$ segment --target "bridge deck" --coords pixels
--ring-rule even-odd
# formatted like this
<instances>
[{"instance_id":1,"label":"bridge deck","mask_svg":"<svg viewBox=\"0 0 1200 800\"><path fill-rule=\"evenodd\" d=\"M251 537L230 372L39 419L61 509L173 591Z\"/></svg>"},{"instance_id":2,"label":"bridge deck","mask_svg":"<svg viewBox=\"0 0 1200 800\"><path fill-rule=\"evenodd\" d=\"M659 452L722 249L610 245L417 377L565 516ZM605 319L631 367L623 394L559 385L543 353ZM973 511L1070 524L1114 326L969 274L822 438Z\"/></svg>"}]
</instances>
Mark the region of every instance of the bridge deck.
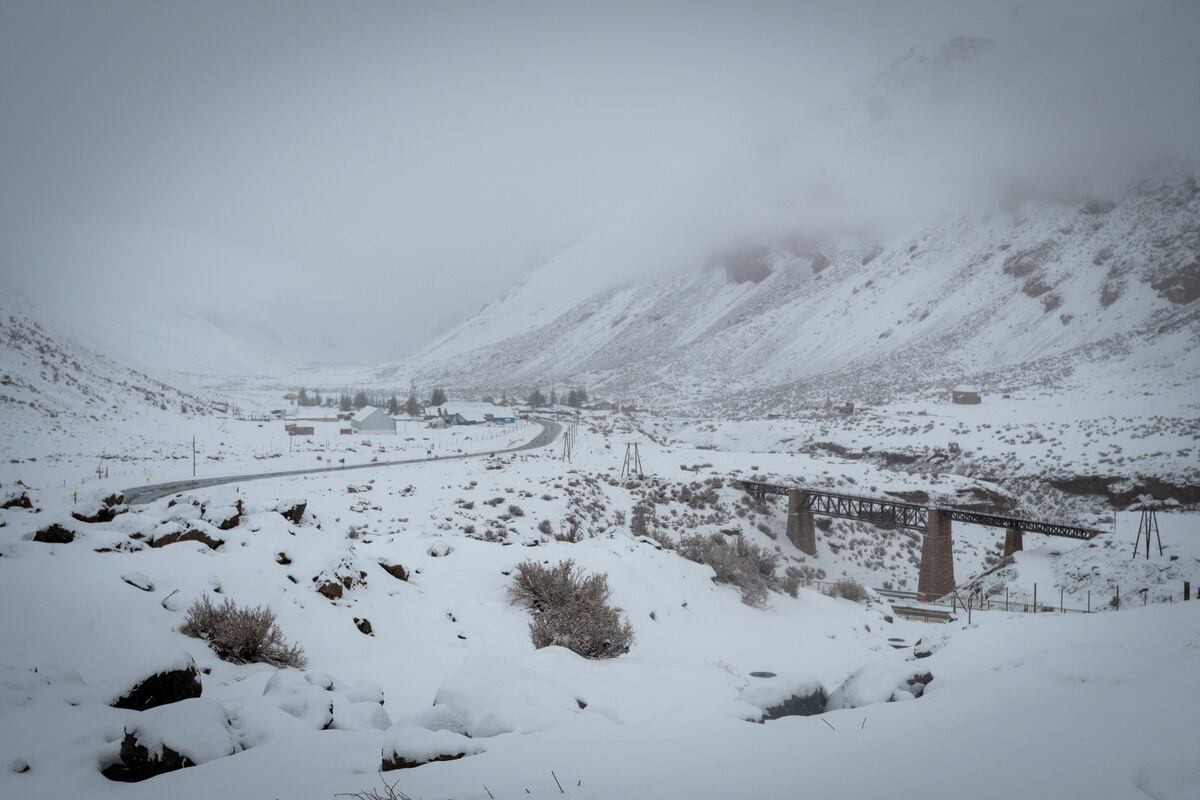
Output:
<instances>
[{"instance_id":1,"label":"bridge deck","mask_svg":"<svg viewBox=\"0 0 1200 800\"><path fill-rule=\"evenodd\" d=\"M749 493L760 498L769 495L787 495L796 490L804 492L800 509L823 515L872 522L881 525L927 531L929 509L936 510L942 518L975 524L1008 529L1018 529L1024 532L1087 540L1099 535L1102 531L1055 522L1034 520L943 506L924 506L886 499L824 491L801 486L790 486L752 481L739 481L742 488Z\"/></svg>"}]
</instances>

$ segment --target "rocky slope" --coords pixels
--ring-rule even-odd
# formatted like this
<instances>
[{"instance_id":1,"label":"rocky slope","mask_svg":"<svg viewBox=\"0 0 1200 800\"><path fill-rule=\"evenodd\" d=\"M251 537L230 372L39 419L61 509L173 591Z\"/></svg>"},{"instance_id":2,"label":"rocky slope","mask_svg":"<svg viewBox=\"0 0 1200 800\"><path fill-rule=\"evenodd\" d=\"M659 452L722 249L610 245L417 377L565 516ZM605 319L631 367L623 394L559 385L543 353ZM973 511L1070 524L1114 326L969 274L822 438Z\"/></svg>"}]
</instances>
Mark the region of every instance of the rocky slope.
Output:
<instances>
[{"instance_id":1,"label":"rocky slope","mask_svg":"<svg viewBox=\"0 0 1200 800\"><path fill-rule=\"evenodd\" d=\"M957 216L913 234L878 240L862 235L818 239L778 237L744 240L688 270L666 277L630 280L604 288L595 276L576 282L574 275L606 271L604 246L587 238L531 275L508 294L415 357L392 366L384 375L414 374L420 380L480 391L578 381L624 400L667 406L752 411L788 411L834 395L867 399L946 389L950 383L974 382L1002 390L1006 383L1056 383L1082 362L1142 363L1147 357L1164 357L1178 365L1196 365L1200 306L1200 181L1192 176L1144 182L1113 199L1030 200L990 214Z\"/></svg>"}]
</instances>

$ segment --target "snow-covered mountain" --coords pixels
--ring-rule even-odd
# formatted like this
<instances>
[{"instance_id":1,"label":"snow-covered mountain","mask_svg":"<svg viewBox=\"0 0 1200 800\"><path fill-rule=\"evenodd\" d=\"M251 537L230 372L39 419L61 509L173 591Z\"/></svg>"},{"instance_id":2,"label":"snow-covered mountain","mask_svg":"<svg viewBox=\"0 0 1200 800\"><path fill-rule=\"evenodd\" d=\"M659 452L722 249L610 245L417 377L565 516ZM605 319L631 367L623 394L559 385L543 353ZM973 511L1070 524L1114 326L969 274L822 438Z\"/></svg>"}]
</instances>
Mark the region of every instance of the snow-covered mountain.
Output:
<instances>
[{"instance_id":1,"label":"snow-covered mountain","mask_svg":"<svg viewBox=\"0 0 1200 800\"><path fill-rule=\"evenodd\" d=\"M994 383L1024 364L1050 378L1067 357L1091 361L1147 352L1175 363L1195 363L1200 314L1200 181L1190 176L1144 182L1111 199L1030 200L1007 210L954 217L913 233L876 240L865 236L745 240L680 273L603 285L606 267L602 242L587 239L534 272L510 292L415 357L393 367L397 374L409 371L424 382L482 389L580 381L619 398L665 405L710 405L734 397L741 407L777 408L839 395L870 399L961 382Z\"/></svg>"},{"instance_id":2,"label":"snow-covered mountain","mask_svg":"<svg viewBox=\"0 0 1200 800\"><path fill-rule=\"evenodd\" d=\"M13 425L18 420L44 420L64 416L95 420L120 420L159 412L201 414L224 408L226 404L185 388L178 388L144 372L71 335L69 326L46 315L7 288L0 287L0 381L0 406L6 409L6 419Z\"/></svg>"}]
</instances>

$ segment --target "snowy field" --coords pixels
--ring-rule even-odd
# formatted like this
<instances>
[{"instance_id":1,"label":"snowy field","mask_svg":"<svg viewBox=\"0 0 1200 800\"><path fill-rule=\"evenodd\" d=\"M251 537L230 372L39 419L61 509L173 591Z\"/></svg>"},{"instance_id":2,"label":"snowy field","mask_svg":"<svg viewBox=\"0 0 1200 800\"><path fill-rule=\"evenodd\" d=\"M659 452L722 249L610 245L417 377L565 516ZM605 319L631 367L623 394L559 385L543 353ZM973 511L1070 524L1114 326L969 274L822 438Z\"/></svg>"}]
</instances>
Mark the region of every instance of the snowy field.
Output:
<instances>
[{"instance_id":1,"label":"snowy field","mask_svg":"<svg viewBox=\"0 0 1200 800\"><path fill-rule=\"evenodd\" d=\"M907 470L798 445L812 439L855 444L858 420L707 422L597 412L573 426L572 461L562 460L562 441L524 453L272 479L214 487L131 507L106 522L80 522L113 490L190 475L190 446L146 457L131 443L124 473L89 482L74 505L56 475L86 463L54 457L62 442L19 438L5 450L4 488L28 495L33 507L0 510L0 675L0 795L7 797L326 797L377 786L383 759L466 755L382 775L413 797L762 797L895 795L1197 798L1200 769L1190 733L1200 708L1200 605L1178 603L1182 580L1200 581L1195 513L1162 514L1164 557L1130 561L1136 515L1118 513L1114 533L1088 543L1026 535L1026 550L1001 570L1014 595L1037 581L1044 598L1065 584L1106 601L1117 582L1127 599L1120 613L1041 615L988 611L944 625L902 620L875 596L863 605L808 589L772 591L761 609L745 604L736 587L713 582L713 570L671 551L682 535L726 532L763 546L807 579L851 577L870 587L915 588L920 537L843 521L818 529L818 555L806 557L785 538L783 502L755 505L729 481L742 476L791 478L866 494L919 490L948 503L980 486L1007 490L952 471ZM281 423L186 418L147 432L162 442L201 426L202 476L399 456L496 449L533 438L537 425L405 431L364 444L324 423L288 450ZM607 573L613 599L635 630L631 652L611 660L586 660L560 647L532 648L529 612L506 595L515 566L527 558L550 564L569 558L591 573ZM203 642L179 633L187 607L203 596L272 608L286 637L305 648L306 671L222 662ZM193 663L199 670L202 696L142 712L109 707L143 677ZM146 743L182 753L197 765L137 783L110 782L99 770L116 762L128 731ZM1002 531L963 525L954 529L959 586L999 564ZM792 695L807 696L819 686L828 698L827 713L752 722ZM620 476L627 443L637 441L647 475L634 480ZM977 408L954 408L948 429L985 426ZM32 541L54 522L73 535L71 542ZM190 529L208 538L154 546ZM1104 519L1104 504L1095 503L1087 520ZM282 515L304 501L298 522Z\"/></svg>"}]
</instances>

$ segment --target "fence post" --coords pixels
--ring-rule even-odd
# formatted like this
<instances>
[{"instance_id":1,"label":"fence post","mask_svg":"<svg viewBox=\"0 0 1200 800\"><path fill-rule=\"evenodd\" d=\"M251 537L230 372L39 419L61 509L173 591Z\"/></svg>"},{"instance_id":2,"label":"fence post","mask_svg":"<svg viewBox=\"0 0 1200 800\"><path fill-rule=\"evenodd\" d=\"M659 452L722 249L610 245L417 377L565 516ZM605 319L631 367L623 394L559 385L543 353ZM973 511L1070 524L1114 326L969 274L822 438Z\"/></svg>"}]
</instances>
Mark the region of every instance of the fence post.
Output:
<instances>
[{"instance_id":1,"label":"fence post","mask_svg":"<svg viewBox=\"0 0 1200 800\"><path fill-rule=\"evenodd\" d=\"M1037 584L1036 581L1033 585L1033 613L1037 613L1038 609L1037 598Z\"/></svg>"},{"instance_id":2,"label":"fence post","mask_svg":"<svg viewBox=\"0 0 1200 800\"><path fill-rule=\"evenodd\" d=\"M1005 590L1005 611L1008 612L1009 610L1009 588L1006 583Z\"/></svg>"},{"instance_id":3,"label":"fence post","mask_svg":"<svg viewBox=\"0 0 1200 800\"><path fill-rule=\"evenodd\" d=\"M1183 598L1185 601L1190 600L1190 582L1185 580L1184 582L1184 593Z\"/></svg>"},{"instance_id":4,"label":"fence post","mask_svg":"<svg viewBox=\"0 0 1200 800\"><path fill-rule=\"evenodd\" d=\"M1060 614L1064 612L1064 593L1065 589L1062 587L1060 587Z\"/></svg>"},{"instance_id":5,"label":"fence post","mask_svg":"<svg viewBox=\"0 0 1200 800\"><path fill-rule=\"evenodd\" d=\"M1090 613L1090 590L1088 590L1087 595L1087 613Z\"/></svg>"}]
</instances>

